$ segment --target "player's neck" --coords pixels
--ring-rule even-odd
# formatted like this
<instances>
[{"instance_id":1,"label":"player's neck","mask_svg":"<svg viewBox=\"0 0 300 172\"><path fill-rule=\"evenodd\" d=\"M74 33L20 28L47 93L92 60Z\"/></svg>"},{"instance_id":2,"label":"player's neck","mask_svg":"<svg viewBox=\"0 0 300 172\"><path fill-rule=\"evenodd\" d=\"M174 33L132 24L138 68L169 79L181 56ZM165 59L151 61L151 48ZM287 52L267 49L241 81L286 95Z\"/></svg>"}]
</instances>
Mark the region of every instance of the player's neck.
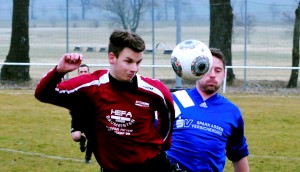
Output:
<instances>
[{"instance_id":1,"label":"player's neck","mask_svg":"<svg viewBox=\"0 0 300 172\"><path fill-rule=\"evenodd\" d=\"M128 90L132 91L137 89L137 76L134 77L131 82L126 82L120 81L116 79L112 76L109 73L109 79L111 84L116 88L122 90Z\"/></svg>"}]
</instances>

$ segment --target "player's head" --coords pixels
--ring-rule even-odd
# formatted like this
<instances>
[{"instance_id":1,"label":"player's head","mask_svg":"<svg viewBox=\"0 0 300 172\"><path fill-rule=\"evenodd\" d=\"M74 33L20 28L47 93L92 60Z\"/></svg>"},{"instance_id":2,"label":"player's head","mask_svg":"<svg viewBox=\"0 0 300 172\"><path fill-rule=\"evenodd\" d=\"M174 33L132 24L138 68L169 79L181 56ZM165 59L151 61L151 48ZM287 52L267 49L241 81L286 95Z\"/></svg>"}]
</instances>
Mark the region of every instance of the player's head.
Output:
<instances>
[{"instance_id":1,"label":"player's head","mask_svg":"<svg viewBox=\"0 0 300 172\"><path fill-rule=\"evenodd\" d=\"M111 35L109 41L108 56L110 67L110 72L111 76L120 81L129 82L131 82L134 77L138 71L140 66L139 66L141 62L143 59L143 52L145 49L145 43L143 39L141 37L134 33L132 33L128 31L119 30L115 30Z\"/></svg>"},{"instance_id":2,"label":"player's head","mask_svg":"<svg viewBox=\"0 0 300 172\"><path fill-rule=\"evenodd\" d=\"M85 64L81 64L78 68L78 75L82 75L90 73L89 72L89 66Z\"/></svg>"},{"instance_id":3,"label":"player's head","mask_svg":"<svg viewBox=\"0 0 300 172\"><path fill-rule=\"evenodd\" d=\"M141 37L134 33L124 30L117 30L113 31L109 39L109 42L108 53L113 53L118 59L119 54L123 49L127 47L135 52L143 52L145 49L145 43L143 39Z\"/></svg>"},{"instance_id":4,"label":"player's head","mask_svg":"<svg viewBox=\"0 0 300 172\"><path fill-rule=\"evenodd\" d=\"M210 48L211 54L212 52L213 60L212 67L209 73L204 76L204 77L197 81L197 89L200 91L205 93L206 94L212 94L216 93L221 86L225 77L225 59L223 53L218 49L214 48Z\"/></svg>"}]
</instances>

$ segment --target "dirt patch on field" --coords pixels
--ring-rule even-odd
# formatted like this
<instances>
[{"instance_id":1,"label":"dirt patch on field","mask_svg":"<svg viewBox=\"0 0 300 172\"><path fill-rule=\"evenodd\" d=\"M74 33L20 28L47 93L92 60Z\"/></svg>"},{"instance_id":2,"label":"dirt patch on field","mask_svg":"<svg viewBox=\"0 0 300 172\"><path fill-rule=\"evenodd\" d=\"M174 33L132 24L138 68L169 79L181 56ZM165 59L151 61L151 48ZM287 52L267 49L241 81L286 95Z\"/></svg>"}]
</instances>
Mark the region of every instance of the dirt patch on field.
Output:
<instances>
[{"instance_id":1,"label":"dirt patch on field","mask_svg":"<svg viewBox=\"0 0 300 172\"><path fill-rule=\"evenodd\" d=\"M289 95L300 95L300 93L299 82L297 88L286 88L287 84L287 82L281 81L271 81L267 80L255 81L248 81L245 86L245 84L243 80L235 80L232 85L227 85L225 91L227 93L237 93L244 94L242 93L250 94L248 93L255 94L268 94ZM31 81L15 83L17 82L0 82L0 89L5 90L5 89L14 90L34 90L38 82L38 80L31 80ZM176 81L173 79L163 79L161 80L168 88L173 89L182 89L180 88L176 88ZM182 80L181 84L183 89L184 88L193 88L195 85L195 81L190 81ZM224 91L221 87L220 92Z\"/></svg>"},{"instance_id":2,"label":"dirt patch on field","mask_svg":"<svg viewBox=\"0 0 300 172\"><path fill-rule=\"evenodd\" d=\"M31 81L18 82L14 82L8 81L10 82L5 81L1 81L0 84L0 91L1 89L3 90L7 89L8 90L34 90L38 82L39 81L33 80L29 80Z\"/></svg>"}]
</instances>

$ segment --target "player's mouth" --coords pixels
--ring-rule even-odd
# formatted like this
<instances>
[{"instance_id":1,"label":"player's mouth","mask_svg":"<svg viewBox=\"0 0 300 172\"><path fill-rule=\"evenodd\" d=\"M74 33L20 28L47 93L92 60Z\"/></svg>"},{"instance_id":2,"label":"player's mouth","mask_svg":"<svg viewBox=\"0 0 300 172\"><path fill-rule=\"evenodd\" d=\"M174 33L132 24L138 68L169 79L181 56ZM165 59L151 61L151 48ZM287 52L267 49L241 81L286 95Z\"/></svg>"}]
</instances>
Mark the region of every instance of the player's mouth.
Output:
<instances>
[{"instance_id":1,"label":"player's mouth","mask_svg":"<svg viewBox=\"0 0 300 172\"><path fill-rule=\"evenodd\" d=\"M211 81L207 81L206 84L210 86L212 86L217 85L217 81L213 80L209 80Z\"/></svg>"},{"instance_id":2,"label":"player's mouth","mask_svg":"<svg viewBox=\"0 0 300 172\"><path fill-rule=\"evenodd\" d=\"M126 77L130 82L132 79L135 75L136 74L127 74Z\"/></svg>"}]
</instances>

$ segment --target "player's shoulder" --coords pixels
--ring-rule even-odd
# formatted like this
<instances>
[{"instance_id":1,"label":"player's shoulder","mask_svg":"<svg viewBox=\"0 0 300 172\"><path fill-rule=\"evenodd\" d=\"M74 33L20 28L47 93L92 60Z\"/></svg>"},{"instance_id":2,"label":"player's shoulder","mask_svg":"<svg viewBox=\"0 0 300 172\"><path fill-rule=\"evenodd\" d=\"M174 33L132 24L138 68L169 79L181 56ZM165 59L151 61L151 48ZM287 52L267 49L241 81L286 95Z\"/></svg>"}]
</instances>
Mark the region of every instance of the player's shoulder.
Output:
<instances>
[{"instance_id":1,"label":"player's shoulder","mask_svg":"<svg viewBox=\"0 0 300 172\"><path fill-rule=\"evenodd\" d=\"M232 111L236 112L240 112L240 109L237 104L234 104L236 103L230 100L230 99L219 93L216 95L216 96L220 102L223 106L225 108L231 109Z\"/></svg>"},{"instance_id":2,"label":"player's shoulder","mask_svg":"<svg viewBox=\"0 0 300 172\"><path fill-rule=\"evenodd\" d=\"M93 76L94 76L98 77L108 73L109 70L107 69L99 69L101 70L97 70L90 74Z\"/></svg>"},{"instance_id":3,"label":"player's shoulder","mask_svg":"<svg viewBox=\"0 0 300 172\"><path fill-rule=\"evenodd\" d=\"M106 74L107 72L108 74L108 70L102 69L101 70L97 70L89 74L81 75L71 79L72 84L73 83L77 83L75 84L80 85L96 81L98 81L100 77Z\"/></svg>"},{"instance_id":4,"label":"player's shoulder","mask_svg":"<svg viewBox=\"0 0 300 172\"><path fill-rule=\"evenodd\" d=\"M157 79L155 79L139 75L137 75L138 82L138 86L139 85L143 87L148 89L152 89L155 88L159 90L165 94L170 94L171 96L169 89L161 80Z\"/></svg>"},{"instance_id":5,"label":"player's shoulder","mask_svg":"<svg viewBox=\"0 0 300 172\"><path fill-rule=\"evenodd\" d=\"M215 95L216 99L217 99L223 103L226 104L235 106L235 104L229 99L222 94L220 93L218 93Z\"/></svg>"},{"instance_id":6,"label":"player's shoulder","mask_svg":"<svg viewBox=\"0 0 300 172\"><path fill-rule=\"evenodd\" d=\"M161 85L165 86L165 85L161 80L148 77L143 76L141 75L137 75L137 77L141 79L141 81L145 82L151 85Z\"/></svg>"},{"instance_id":7,"label":"player's shoulder","mask_svg":"<svg viewBox=\"0 0 300 172\"><path fill-rule=\"evenodd\" d=\"M99 78L105 75L107 75L108 78L108 71L110 70L104 69L99 69L101 70L97 70L89 74L79 76L81 77L81 79L88 81L99 80Z\"/></svg>"},{"instance_id":8,"label":"player's shoulder","mask_svg":"<svg viewBox=\"0 0 300 172\"><path fill-rule=\"evenodd\" d=\"M172 96L175 102L182 102L180 101L186 102L187 100L191 101L191 100L194 95L192 91L194 89L184 88L178 88L171 90Z\"/></svg>"}]
</instances>

